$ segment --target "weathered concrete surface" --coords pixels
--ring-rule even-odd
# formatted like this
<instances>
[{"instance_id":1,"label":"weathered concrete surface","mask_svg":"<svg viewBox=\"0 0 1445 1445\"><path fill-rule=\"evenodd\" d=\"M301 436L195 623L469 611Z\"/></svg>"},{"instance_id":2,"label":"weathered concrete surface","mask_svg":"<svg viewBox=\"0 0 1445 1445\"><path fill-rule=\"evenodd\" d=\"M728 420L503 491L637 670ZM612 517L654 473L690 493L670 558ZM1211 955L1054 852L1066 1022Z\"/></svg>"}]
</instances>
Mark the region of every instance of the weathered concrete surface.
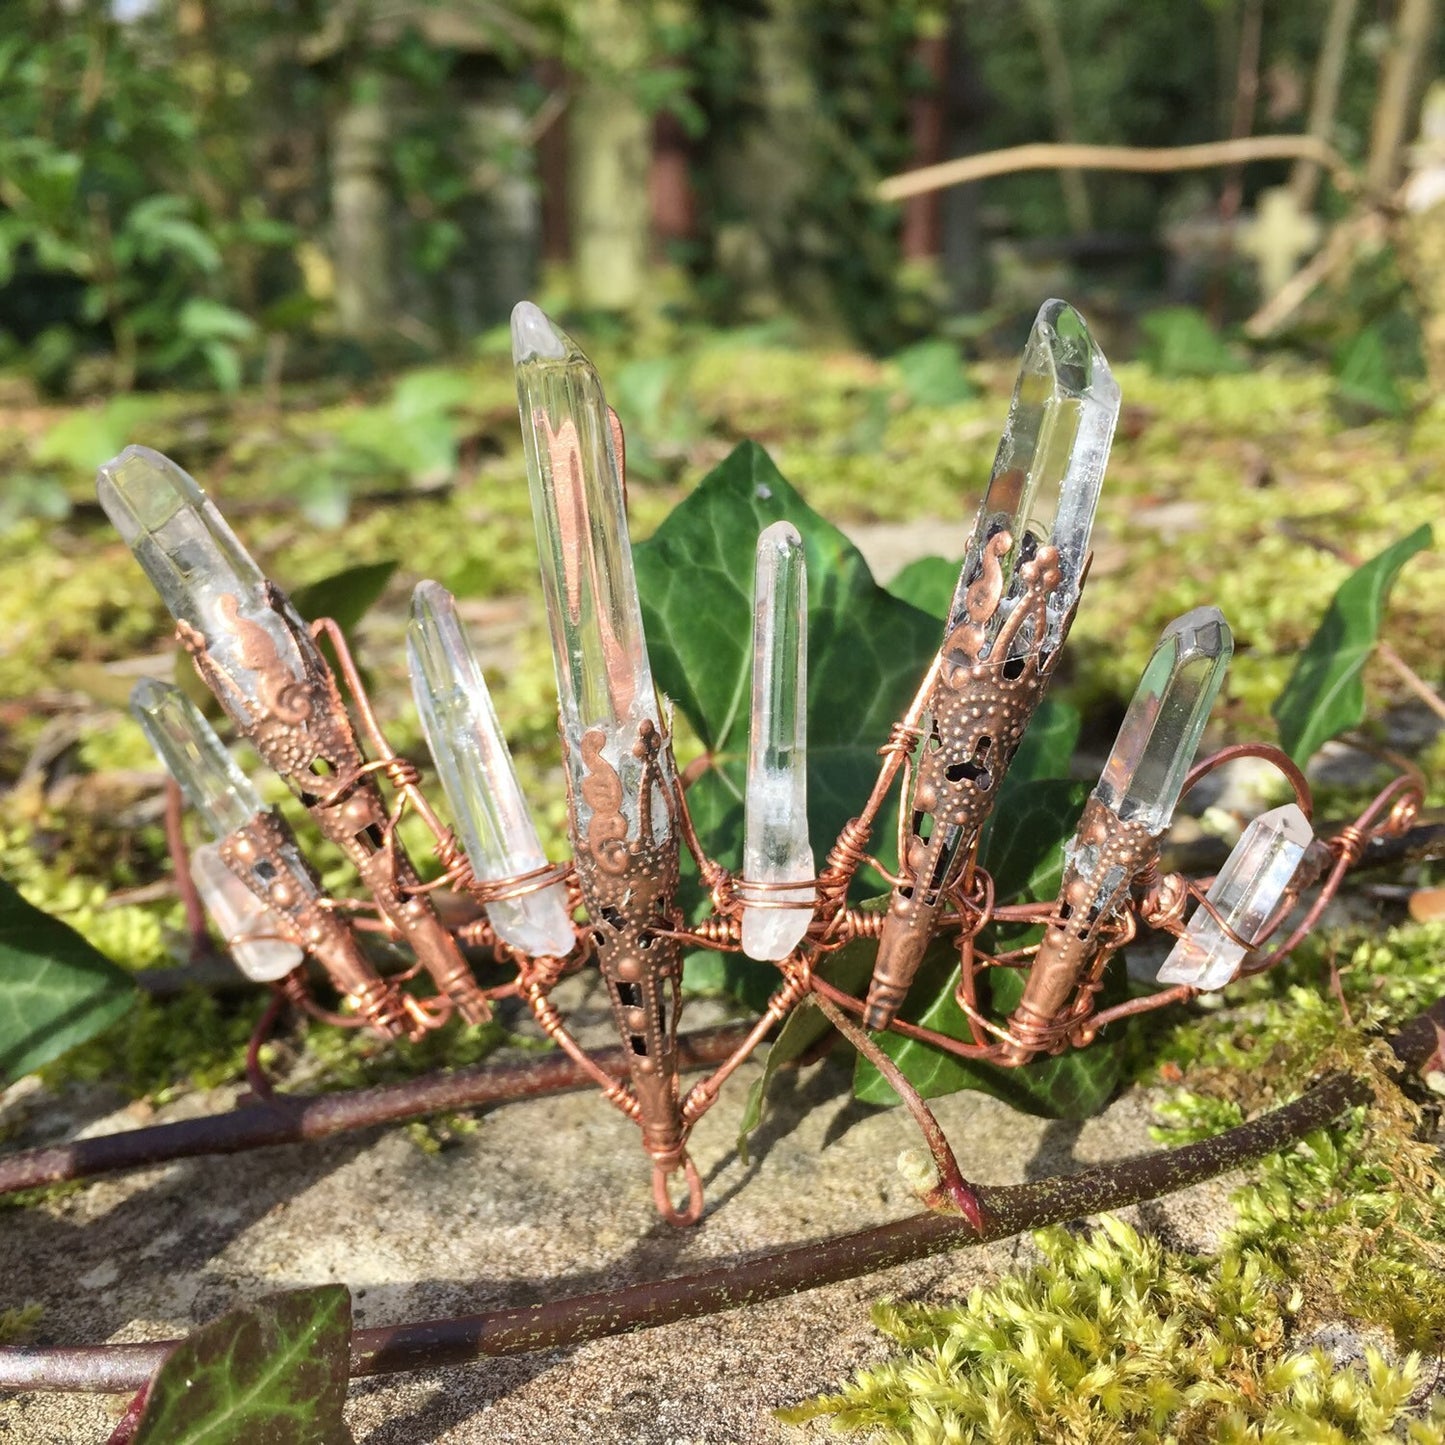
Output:
<instances>
[{"instance_id":1,"label":"weathered concrete surface","mask_svg":"<svg viewBox=\"0 0 1445 1445\"><path fill-rule=\"evenodd\" d=\"M756 1065L744 1069L696 1133L694 1154L708 1183L709 1211L700 1228L680 1233L654 1221L647 1168L631 1126L592 1094L537 1100L496 1109L456 1148L428 1156L397 1127L306 1146L179 1163L97 1182L46 1207L0 1213L0 1304L42 1301L41 1344L168 1337L244 1301L287 1286L343 1280L354 1289L358 1322L373 1325L550 1298L698 1268L776 1246L895 1219L916 1209L894 1168L897 1152L918 1142L906 1115L853 1104L847 1070L826 1061L782 1078L747 1168L734 1151L737 1124ZM897 1269L749 1310L542 1355L354 1384L348 1414L360 1445L571 1442L593 1445L765 1442L803 1438L772 1420L771 1409L803 1398L885 1352L868 1321L868 1304L885 1294L953 1298L1028 1255L1028 1241L1011 1241ZM1148 1097L1134 1091L1082 1127L1031 1119L979 1094L941 1100L939 1111L967 1171L990 1182L1020 1181L1150 1149ZM0 1442L58 1445L104 1440L121 1401L40 1395L0 1400ZM1227 1210L1228 1178L1141 1209L1147 1226L1186 1247L1208 1247ZM102 1097L90 1090L56 1101L31 1096L15 1147L92 1117ZM593 1017L586 1034L598 1042L596 1006L571 983L568 1003ZM163 1109L162 1119L226 1103L216 1094ZM120 1127L142 1122L124 1109L90 1127ZM712 1007L694 1004L685 1023L707 1023Z\"/></svg>"}]
</instances>

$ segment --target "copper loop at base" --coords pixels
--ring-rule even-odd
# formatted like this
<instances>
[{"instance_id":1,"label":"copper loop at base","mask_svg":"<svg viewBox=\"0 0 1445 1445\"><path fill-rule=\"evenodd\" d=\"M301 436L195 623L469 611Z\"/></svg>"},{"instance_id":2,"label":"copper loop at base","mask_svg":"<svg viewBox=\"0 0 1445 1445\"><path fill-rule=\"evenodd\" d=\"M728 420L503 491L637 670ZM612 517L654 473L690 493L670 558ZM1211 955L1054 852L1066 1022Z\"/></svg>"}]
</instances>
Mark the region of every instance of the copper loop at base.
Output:
<instances>
[{"instance_id":1,"label":"copper loop at base","mask_svg":"<svg viewBox=\"0 0 1445 1445\"><path fill-rule=\"evenodd\" d=\"M680 1227L689 1227L700 1221L704 1206L703 1184L696 1166L689 1155L684 1152L679 1164L670 1166L659 1162L654 1165L653 1180L653 1198L659 1215L668 1223ZM669 1187L670 1178L680 1169L683 1173L688 1192L686 1205L680 1209L673 1203Z\"/></svg>"}]
</instances>

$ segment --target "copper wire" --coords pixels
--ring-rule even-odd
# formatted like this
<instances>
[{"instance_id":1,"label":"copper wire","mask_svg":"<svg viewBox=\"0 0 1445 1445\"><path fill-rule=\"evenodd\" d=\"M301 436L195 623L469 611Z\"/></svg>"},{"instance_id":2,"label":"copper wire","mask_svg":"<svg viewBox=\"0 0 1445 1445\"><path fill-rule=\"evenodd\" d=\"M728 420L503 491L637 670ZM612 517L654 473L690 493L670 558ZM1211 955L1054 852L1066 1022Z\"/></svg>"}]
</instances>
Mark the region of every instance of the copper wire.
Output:
<instances>
[{"instance_id":1,"label":"copper wire","mask_svg":"<svg viewBox=\"0 0 1445 1445\"><path fill-rule=\"evenodd\" d=\"M1186 776L1180 791L1181 798L1208 774L1225 764L1243 757L1256 757L1268 762L1286 778L1294 792L1297 804L1307 819L1312 819L1314 808L1312 791L1302 771L1288 756L1275 746L1260 742L1244 742L1228 746L1196 764Z\"/></svg>"},{"instance_id":2,"label":"copper wire","mask_svg":"<svg viewBox=\"0 0 1445 1445\"><path fill-rule=\"evenodd\" d=\"M495 880L479 880L473 876L466 886L469 893L484 905L529 896L558 884L566 885L572 873L572 865L547 862L526 872Z\"/></svg>"}]
</instances>

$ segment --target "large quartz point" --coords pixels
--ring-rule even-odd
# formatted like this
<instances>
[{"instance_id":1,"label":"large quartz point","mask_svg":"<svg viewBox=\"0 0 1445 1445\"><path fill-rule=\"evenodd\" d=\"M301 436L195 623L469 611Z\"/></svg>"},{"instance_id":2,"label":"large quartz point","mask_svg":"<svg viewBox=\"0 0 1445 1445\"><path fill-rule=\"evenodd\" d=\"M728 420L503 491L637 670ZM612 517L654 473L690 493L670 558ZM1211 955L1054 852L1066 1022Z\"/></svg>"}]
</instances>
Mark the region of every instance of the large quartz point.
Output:
<instances>
[{"instance_id":1,"label":"large quartz point","mask_svg":"<svg viewBox=\"0 0 1445 1445\"><path fill-rule=\"evenodd\" d=\"M1167 828L1233 652L1232 634L1221 612L1215 607L1199 607L1181 616L1165 627L1144 671L1093 796L1124 821L1136 821L1154 835Z\"/></svg>"},{"instance_id":2,"label":"large quartz point","mask_svg":"<svg viewBox=\"0 0 1445 1445\"><path fill-rule=\"evenodd\" d=\"M750 882L771 885L812 880L815 872L807 819L806 756L807 674L806 649L807 590L805 556L802 540L793 524L782 520L767 527L758 538L755 573L751 730L746 783L742 897L742 943L745 954L761 961L786 959L801 940L813 916L812 889L779 889L770 886L751 895L760 906L748 906ZM775 906L793 902L804 905L795 909Z\"/></svg>"},{"instance_id":3,"label":"large quartz point","mask_svg":"<svg viewBox=\"0 0 1445 1445\"><path fill-rule=\"evenodd\" d=\"M561 725L572 786L573 826L584 835L593 812L593 773L584 756L583 737L601 730L600 760L618 773L622 792L620 811L632 837L638 825L643 759L640 737L665 734L646 648L625 511L620 444L596 371L581 350L531 302L521 302L513 310L511 326L520 415L558 687ZM671 814L659 788L671 785L670 756L665 748L657 762L662 776L650 806L654 842L664 842L671 832Z\"/></svg>"},{"instance_id":4,"label":"large quartz point","mask_svg":"<svg viewBox=\"0 0 1445 1445\"><path fill-rule=\"evenodd\" d=\"M1058 548L1061 580L1049 598L1043 650L1051 653L1061 642L1066 619L1079 594L1092 525L1120 405L1120 392L1105 358L1077 310L1055 298L1041 306L1028 340L985 497L977 518L950 612L949 631L968 620L968 594L983 572L985 544L1001 531L1009 532L1013 545L1003 557L1003 596L985 627L985 641L992 642L1016 605L1022 589L1016 570L1045 543ZM1024 655L1036 643L1026 625L1014 639L1011 656Z\"/></svg>"},{"instance_id":5,"label":"large quartz point","mask_svg":"<svg viewBox=\"0 0 1445 1445\"><path fill-rule=\"evenodd\" d=\"M547 865L479 664L463 630L451 594L434 581L423 581L414 590L406 644L412 686L424 732L476 878L493 883L533 872ZM575 942L564 884L552 883L543 888L487 903L487 915L500 938L530 956L566 956Z\"/></svg>"},{"instance_id":6,"label":"large quartz point","mask_svg":"<svg viewBox=\"0 0 1445 1445\"><path fill-rule=\"evenodd\" d=\"M251 821L265 804L209 723L178 687L152 679L144 679L131 690L130 709L166 769L178 783L188 803L200 815L212 838L219 842Z\"/></svg>"},{"instance_id":7,"label":"large quartz point","mask_svg":"<svg viewBox=\"0 0 1445 1445\"><path fill-rule=\"evenodd\" d=\"M1206 896L1229 930L1244 944L1230 937L1206 909L1197 907L1188 926L1161 967L1158 978L1162 984L1186 984L1204 991L1220 989L1232 979L1252 946L1263 935L1294 880L1314 835L1299 806L1289 804L1260 815L1247 827Z\"/></svg>"},{"instance_id":8,"label":"large quartz point","mask_svg":"<svg viewBox=\"0 0 1445 1445\"><path fill-rule=\"evenodd\" d=\"M263 983L277 981L290 973L303 962L303 949L278 935L278 923L270 908L226 865L217 843L208 843L191 850L190 873L204 906L240 971L250 980Z\"/></svg>"},{"instance_id":9,"label":"large quartz point","mask_svg":"<svg viewBox=\"0 0 1445 1445\"><path fill-rule=\"evenodd\" d=\"M99 502L134 554L174 618L196 629L204 637L208 652L237 691L220 699L232 715L245 726L266 718L278 704L264 689L276 687L276 674L266 670L274 655L297 682L325 670L315 646L282 594L269 586L258 566L193 479L170 459L148 448L132 446L100 468L96 484Z\"/></svg>"}]
</instances>

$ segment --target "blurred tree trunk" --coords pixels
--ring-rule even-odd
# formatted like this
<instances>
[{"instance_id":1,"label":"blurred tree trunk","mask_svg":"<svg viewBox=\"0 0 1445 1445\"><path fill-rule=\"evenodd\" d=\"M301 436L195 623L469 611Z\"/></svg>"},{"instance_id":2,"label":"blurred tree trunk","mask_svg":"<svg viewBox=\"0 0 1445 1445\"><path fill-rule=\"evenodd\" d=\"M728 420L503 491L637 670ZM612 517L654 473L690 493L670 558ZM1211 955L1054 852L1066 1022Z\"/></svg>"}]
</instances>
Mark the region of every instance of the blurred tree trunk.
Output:
<instances>
[{"instance_id":1,"label":"blurred tree trunk","mask_svg":"<svg viewBox=\"0 0 1445 1445\"><path fill-rule=\"evenodd\" d=\"M744 34L748 61L748 119L717 139L714 203L720 216L715 229L716 263L740 296L745 309L756 316L777 310L785 298L789 309L822 322L835 316L833 296L822 268L808 259L818 240L800 216L803 201L815 180L821 147L818 97L808 62L810 33L800 0L770 0L764 12L735 21Z\"/></svg>"},{"instance_id":2,"label":"blurred tree trunk","mask_svg":"<svg viewBox=\"0 0 1445 1445\"><path fill-rule=\"evenodd\" d=\"M465 128L478 191L466 209L466 248L481 260L481 266L460 265L449 268L447 313L436 317L442 333L464 337L506 319L514 303L534 292L540 243L540 208L536 180L518 166L497 162L497 154L512 151L523 155L530 138L528 119L519 102L516 85L508 78L496 77L473 83L473 92L460 106L460 120Z\"/></svg>"},{"instance_id":3,"label":"blurred tree trunk","mask_svg":"<svg viewBox=\"0 0 1445 1445\"><path fill-rule=\"evenodd\" d=\"M622 310L635 306L643 296L648 272L651 210L649 183L652 124L629 81L647 61L647 28L644 8L625 0L579 0L574 12L579 33L594 63L578 82L567 115L569 220L578 298L583 306Z\"/></svg>"},{"instance_id":4,"label":"blurred tree trunk","mask_svg":"<svg viewBox=\"0 0 1445 1445\"><path fill-rule=\"evenodd\" d=\"M553 58L544 58L538 63L537 78L550 94L567 97L560 119L544 128L535 146L536 165L540 191L541 227L541 255L545 261L567 261L572 254L567 200L568 186L568 111L571 105L571 82L561 62Z\"/></svg>"},{"instance_id":5,"label":"blurred tree trunk","mask_svg":"<svg viewBox=\"0 0 1445 1445\"><path fill-rule=\"evenodd\" d=\"M1314 75L1308 122L1308 134L1329 143L1333 135L1351 34L1358 6L1358 0L1332 0L1325 33ZM1317 164L1302 160L1296 163L1289 183L1295 200L1301 211L1308 210L1314 202L1322 170Z\"/></svg>"},{"instance_id":6,"label":"blurred tree trunk","mask_svg":"<svg viewBox=\"0 0 1445 1445\"><path fill-rule=\"evenodd\" d=\"M1059 11L1054 0L1024 0L1025 17L1039 48L1054 117L1055 138L1061 143L1074 144L1080 140L1069 60L1062 33ZM1082 171L1061 168L1059 176L1070 231L1081 235L1092 229L1092 213L1086 181Z\"/></svg>"},{"instance_id":7,"label":"blurred tree trunk","mask_svg":"<svg viewBox=\"0 0 1445 1445\"><path fill-rule=\"evenodd\" d=\"M692 144L680 120L674 115L664 112L656 117L653 130L653 146L649 177L651 220L654 239L661 249L669 242L689 241L696 236L696 199L691 182Z\"/></svg>"},{"instance_id":8,"label":"blurred tree trunk","mask_svg":"<svg viewBox=\"0 0 1445 1445\"><path fill-rule=\"evenodd\" d=\"M1258 96L1264 0L1244 0L1241 12L1236 50L1236 77L1229 135L1232 140L1244 139L1252 132ZM1218 208L1221 220L1228 222L1238 215L1243 199L1244 170L1237 164L1225 172Z\"/></svg>"},{"instance_id":9,"label":"blurred tree trunk","mask_svg":"<svg viewBox=\"0 0 1445 1445\"><path fill-rule=\"evenodd\" d=\"M981 215L983 187L978 183L950 187L941 193L943 275L947 283L949 304L959 312L972 312L985 306L989 300L989 278ZM979 152L984 146L985 123L996 100L988 93L975 47L969 36L964 13L959 6L950 19L947 38L948 79L945 94L948 156L961 156Z\"/></svg>"},{"instance_id":10,"label":"blurred tree trunk","mask_svg":"<svg viewBox=\"0 0 1445 1445\"><path fill-rule=\"evenodd\" d=\"M1400 0L1394 35L1383 65L1379 95L1373 118L1365 184L1374 192L1388 192L1397 182L1407 129L1412 119L1430 39L1435 23L1438 0Z\"/></svg>"},{"instance_id":11,"label":"blurred tree trunk","mask_svg":"<svg viewBox=\"0 0 1445 1445\"><path fill-rule=\"evenodd\" d=\"M337 118L333 134L332 189L333 258L335 271L335 296L338 324L344 334L359 338L375 337L389 329L395 319L395 297L390 229L391 192L389 184L386 145L388 130L387 110L378 83L357 83L346 107Z\"/></svg>"},{"instance_id":12,"label":"blurred tree trunk","mask_svg":"<svg viewBox=\"0 0 1445 1445\"><path fill-rule=\"evenodd\" d=\"M947 96L949 45L946 32L918 39L914 50L915 62L929 78L929 88L910 101L910 128L912 147L909 169L934 165L944 159L944 143L947 120ZM901 245L902 256L908 260L921 260L939 256L942 246L942 198L937 191L910 198L905 204Z\"/></svg>"}]
</instances>

